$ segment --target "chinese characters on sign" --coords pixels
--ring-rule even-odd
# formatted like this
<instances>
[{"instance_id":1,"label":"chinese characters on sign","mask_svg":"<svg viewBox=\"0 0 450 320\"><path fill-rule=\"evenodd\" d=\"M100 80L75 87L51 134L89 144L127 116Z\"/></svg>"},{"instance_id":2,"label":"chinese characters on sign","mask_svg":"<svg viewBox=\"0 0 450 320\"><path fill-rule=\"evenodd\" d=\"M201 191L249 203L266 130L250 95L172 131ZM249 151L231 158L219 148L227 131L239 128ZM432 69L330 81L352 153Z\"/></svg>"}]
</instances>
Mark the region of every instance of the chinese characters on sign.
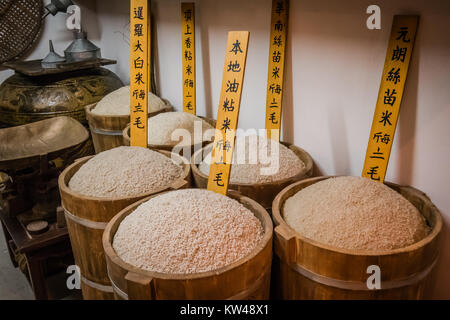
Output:
<instances>
[{"instance_id":1,"label":"chinese characters on sign","mask_svg":"<svg viewBox=\"0 0 450 320\"><path fill-rule=\"evenodd\" d=\"M130 144L133 146L147 147L147 120L149 81L148 70L149 72L150 28L149 9L148 0L131 0L130 17Z\"/></svg>"},{"instance_id":2,"label":"chinese characters on sign","mask_svg":"<svg viewBox=\"0 0 450 320\"><path fill-rule=\"evenodd\" d=\"M239 31L235 32L229 32L228 35L222 84L217 119L216 132L213 147L210 170L207 189L219 193L226 195L228 186L231 162L233 152L235 137L235 131L237 127L241 97L247 53L249 36L249 32L245 31Z\"/></svg>"},{"instance_id":3,"label":"chinese characters on sign","mask_svg":"<svg viewBox=\"0 0 450 320\"><path fill-rule=\"evenodd\" d=\"M272 7L271 28L270 37L269 60L268 75L265 125L267 137L275 140L279 140L281 124L282 105L283 85L283 81L287 28L288 21L289 1L287 0L272 0ZM273 136L275 134L278 136Z\"/></svg>"},{"instance_id":4,"label":"chinese characters on sign","mask_svg":"<svg viewBox=\"0 0 450 320\"><path fill-rule=\"evenodd\" d=\"M195 70L195 8L194 3L181 3L182 37L182 67L183 107L183 111L196 115L196 93Z\"/></svg>"},{"instance_id":5,"label":"chinese characters on sign","mask_svg":"<svg viewBox=\"0 0 450 320\"><path fill-rule=\"evenodd\" d=\"M370 135L365 160L362 176L378 181L383 182L384 181L394 136L405 84L418 23L418 16L394 16L393 24L387 51L384 69Z\"/></svg>"}]
</instances>

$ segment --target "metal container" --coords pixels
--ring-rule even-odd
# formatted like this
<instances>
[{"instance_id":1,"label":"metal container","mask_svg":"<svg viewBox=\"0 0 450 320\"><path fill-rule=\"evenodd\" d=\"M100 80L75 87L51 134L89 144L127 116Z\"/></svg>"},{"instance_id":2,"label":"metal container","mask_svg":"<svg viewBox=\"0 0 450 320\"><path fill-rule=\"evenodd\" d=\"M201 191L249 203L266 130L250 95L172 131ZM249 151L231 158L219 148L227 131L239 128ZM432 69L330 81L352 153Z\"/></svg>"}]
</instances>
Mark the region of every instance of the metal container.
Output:
<instances>
[{"instance_id":1,"label":"metal container","mask_svg":"<svg viewBox=\"0 0 450 320\"><path fill-rule=\"evenodd\" d=\"M25 124L57 116L69 116L74 118L87 125L84 109L85 106L98 102L107 94L123 86L122 81L112 72L104 68L94 68L62 73L58 74L30 77L17 73L5 80L0 86L0 126L7 127Z\"/></svg>"},{"instance_id":2,"label":"metal container","mask_svg":"<svg viewBox=\"0 0 450 320\"><path fill-rule=\"evenodd\" d=\"M100 48L95 45L87 39L87 33L83 31L74 32L75 39L68 47L64 52L65 56L65 60L69 63L81 61L97 59L101 59L101 52Z\"/></svg>"}]
</instances>

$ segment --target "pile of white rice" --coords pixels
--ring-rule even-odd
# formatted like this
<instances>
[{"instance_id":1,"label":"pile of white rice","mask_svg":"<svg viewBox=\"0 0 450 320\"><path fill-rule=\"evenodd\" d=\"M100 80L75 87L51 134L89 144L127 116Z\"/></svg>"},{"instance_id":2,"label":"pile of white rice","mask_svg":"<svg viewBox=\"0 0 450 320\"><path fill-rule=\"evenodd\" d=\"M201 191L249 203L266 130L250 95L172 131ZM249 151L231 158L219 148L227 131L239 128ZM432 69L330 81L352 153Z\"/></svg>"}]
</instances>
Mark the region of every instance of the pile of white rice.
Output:
<instances>
[{"instance_id":1,"label":"pile of white rice","mask_svg":"<svg viewBox=\"0 0 450 320\"><path fill-rule=\"evenodd\" d=\"M336 247L345 249L388 250L405 247L423 239L430 232L425 219L411 203L396 191L381 183L364 178L347 176L327 179L316 183L301 190L285 202L283 213L285 221L296 231L307 238Z\"/></svg>"},{"instance_id":2,"label":"pile of white rice","mask_svg":"<svg viewBox=\"0 0 450 320\"><path fill-rule=\"evenodd\" d=\"M69 188L75 192L88 196L114 198L135 196L144 193L149 193L170 185L178 179L183 176L184 171L182 167L169 158L160 153L146 148L136 147L126 147L122 146L99 153L82 165L78 171L73 175L69 182Z\"/></svg>"},{"instance_id":3,"label":"pile of white rice","mask_svg":"<svg viewBox=\"0 0 450 320\"><path fill-rule=\"evenodd\" d=\"M210 271L229 265L252 252L263 237L263 231L261 223L252 212L237 201L228 197L203 189L186 189L170 192L157 196L142 204L122 221L113 239L113 248L121 259L130 264L145 270L157 272L176 274L187 274Z\"/></svg>"},{"instance_id":4,"label":"pile of white rice","mask_svg":"<svg viewBox=\"0 0 450 320\"><path fill-rule=\"evenodd\" d=\"M101 99L97 104L91 111L92 113L100 115L116 115L114 116L129 115L130 113L130 86L124 86L110 93ZM167 107L166 103L162 99L150 92L148 94L148 112L155 112Z\"/></svg>"},{"instance_id":5,"label":"pile of white rice","mask_svg":"<svg viewBox=\"0 0 450 320\"><path fill-rule=\"evenodd\" d=\"M301 159L291 150L278 142L261 136L250 135L248 136L241 136L236 138L235 147L233 154L232 164L230 178L230 183L266 183L273 182L292 177L304 171L305 165ZM261 154L265 154L267 158L272 157L271 143L275 143L280 154L276 154L274 149L274 156L278 158L278 169L275 174L268 175L260 169L266 168L270 165L267 161L260 157ZM204 175L209 175L211 159L211 154L210 152L199 165L200 170ZM245 150L245 154L244 163L238 163L238 154L240 154L241 150ZM256 163L249 161L255 156ZM252 143L252 141L257 142L257 145Z\"/></svg>"},{"instance_id":6,"label":"pile of white rice","mask_svg":"<svg viewBox=\"0 0 450 320\"><path fill-rule=\"evenodd\" d=\"M194 143L194 126L197 121L201 136L199 141L202 141L204 131L210 129L214 129L212 126L197 116L184 112L167 112L165 113L161 113L148 119L148 143L152 145L166 145L173 146L177 144L181 141L181 145L190 145ZM184 129L177 132L185 133L188 140L177 137L172 138L172 133L177 129ZM211 135L215 135L213 131Z\"/></svg>"}]
</instances>

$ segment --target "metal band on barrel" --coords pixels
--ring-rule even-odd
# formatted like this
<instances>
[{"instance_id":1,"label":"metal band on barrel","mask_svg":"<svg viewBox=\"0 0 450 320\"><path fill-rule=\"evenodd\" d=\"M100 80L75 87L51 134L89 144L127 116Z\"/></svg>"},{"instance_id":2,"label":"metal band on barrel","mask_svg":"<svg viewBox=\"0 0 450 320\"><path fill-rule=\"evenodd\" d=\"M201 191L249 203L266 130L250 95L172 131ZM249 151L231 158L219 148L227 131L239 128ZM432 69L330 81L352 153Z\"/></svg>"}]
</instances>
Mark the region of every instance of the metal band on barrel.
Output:
<instances>
[{"instance_id":1,"label":"metal band on barrel","mask_svg":"<svg viewBox=\"0 0 450 320\"><path fill-rule=\"evenodd\" d=\"M98 222L89 220L79 217L76 216L71 213L63 207L66 217L75 222L78 224L82 225L89 228L94 229L104 230L106 228L107 224L106 222Z\"/></svg>"},{"instance_id":2,"label":"metal band on barrel","mask_svg":"<svg viewBox=\"0 0 450 320\"><path fill-rule=\"evenodd\" d=\"M261 277L256 280L249 288L243 290L235 295L228 298L225 300L238 300L246 297L257 290L266 278L270 272L270 270L266 270ZM128 295L119 288L114 282L111 277L109 273L109 268L107 268L107 274L112 286L112 288L114 288L116 294L125 300L129 300Z\"/></svg>"},{"instance_id":3,"label":"metal band on barrel","mask_svg":"<svg viewBox=\"0 0 450 320\"><path fill-rule=\"evenodd\" d=\"M92 127L90 127L90 130L94 133L102 135L120 136L122 136L122 130L104 130Z\"/></svg>"},{"instance_id":4,"label":"metal band on barrel","mask_svg":"<svg viewBox=\"0 0 450 320\"><path fill-rule=\"evenodd\" d=\"M262 284L270 274L270 269L262 273L262 276L260 277L252 283L250 287L243 290L235 295L231 296L225 300L239 300L244 299L250 296L259 289ZM251 299L253 298L248 298Z\"/></svg>"},{"instance_id":5,"label":"metal band on barrel","mask_svg":"<svg viewBox=\"0 0 450 320\"><path fill-rule=\"evenodd\" d=\"M82 282L95 289L105 292L110 293L114 293L113 287L111 286L100 284L92 281L86 278L82 275L80 275L81 279Z\"/></svg>"},{"instance_id":6,"label":"metal band on barrel","mask_svg":"<svg viewBox=\"0 0 450 320\"><path fill-rule=\"evenodd\" d=\"M107 274L115 293L123 299L125 300L129 300L128 295L124 292L115 284L110 275L109 271L109 267L107 265Z\"/></svg>"},{"instance_id":7,"label":"metal band on barrel","mask_svg":"<svg viewBox=\"0 0 450 320\"><path fill-rule=\"evenodd\" d=\"M313 272L295 263L290 264L290 267L303 276L313 281L324 285L333 287L345 290L364 291L372 291L380 290L393 289L412 285L417 283L426 277L431 271L435 265L437 261L437 256L431 265L423 270L412 275L406 278L395 280L385 281L381 281L381 289L368 289L366 282L344 280L336 279L324 276Z\"/></svg>"}]
</instances>

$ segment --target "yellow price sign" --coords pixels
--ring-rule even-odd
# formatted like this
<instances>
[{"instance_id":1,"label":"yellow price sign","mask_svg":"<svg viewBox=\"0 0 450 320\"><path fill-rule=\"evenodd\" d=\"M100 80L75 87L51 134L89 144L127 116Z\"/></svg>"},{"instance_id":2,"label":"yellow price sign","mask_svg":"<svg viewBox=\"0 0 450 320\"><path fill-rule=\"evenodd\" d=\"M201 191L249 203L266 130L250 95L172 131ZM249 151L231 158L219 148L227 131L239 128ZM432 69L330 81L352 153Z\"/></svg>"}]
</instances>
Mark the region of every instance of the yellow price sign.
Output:
<instances>
[{"instance_id":1,"label":"yellow price sign","mask_svg":"<svg viewBox=\"0 0 450 320\"><path fill-rule=\"evenodd\" d=\"M196 115L196 92L195 69L195 3L181 3L182 49L182 71L183 103L183 111Z\"/></svg>"},{"instance_id":2,"label":"yellow price sign","mask_svg":"<svg viewBox=\"0 0 450 320\"><path fill-rule=\"evenodd\" d=\"M286 45L288 20L289 4L289 0L272 0L272 6L270 40L267 89L265 126L267 137L279 141L280 135L282 108L282 103Z\"/></svg>"},{"instance_id":3,"label":"yellow price sign","mask_svg":"<svg viewBox=\"0 0 450 320\"><path fill-rule=\"evenodd\" d=\"M219 103L215 138L212 153L210 170L207 189L219 193L226 195L228 187L231 162L234 146L236 129L237 129L242 90L247 54L249 35L249 31L235 31L228 34L222 84Z\"/></svg>"},{"instance_id":4,"label":"yellow price sign","mask_svg":"<svg viewBox=\"0 0 450 320\"><path fill-rule=\"evenodd\" d=\"M362 176L368 178L382 182L384 181L391 150L403 95L412 52L419 19L419 16L403 15L394 16L392 28L389 42L376 106L369 139Z\"/></svg>"},{"instance_id":5,"label":"yellow price sign","mask_svg":"<svg viewBox=\"0 0 450 320\"><path fill-rule=\"evenodd\" d=\"M136 146L147 147L147 139L148 93L150 87L148 74L150 62L149 56L150 50L150 32L149 5L148 0L131 0L130 15L130 146Z\"/></svg>"}]
</instances>

